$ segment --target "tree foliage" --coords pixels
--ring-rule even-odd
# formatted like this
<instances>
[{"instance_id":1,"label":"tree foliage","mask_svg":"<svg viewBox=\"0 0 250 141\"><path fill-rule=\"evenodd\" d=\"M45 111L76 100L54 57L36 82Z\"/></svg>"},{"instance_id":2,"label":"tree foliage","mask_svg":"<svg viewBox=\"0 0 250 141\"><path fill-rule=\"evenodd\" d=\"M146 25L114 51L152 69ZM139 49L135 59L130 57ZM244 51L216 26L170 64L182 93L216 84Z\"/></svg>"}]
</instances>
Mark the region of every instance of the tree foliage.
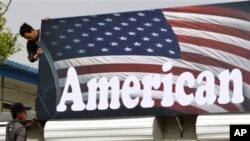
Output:
<instances>
[{"instance_id":1,"label":"tree foliage","mask_svg":"<svg viewBox=\"0 0 250 141\"><path fill-rule=\"evenodd\" d=\"M4 27L5 23L6 23L6 19L2 16L0 16L0 63L1 63L5 60L11 55L19 51L20 49L20 48L16 46L16 43L18 35L17 34L13 34L10 30ZM0 13L4 12L3 11L3 4L4 3L0 2Z\"/></svg>"}]
</instances>

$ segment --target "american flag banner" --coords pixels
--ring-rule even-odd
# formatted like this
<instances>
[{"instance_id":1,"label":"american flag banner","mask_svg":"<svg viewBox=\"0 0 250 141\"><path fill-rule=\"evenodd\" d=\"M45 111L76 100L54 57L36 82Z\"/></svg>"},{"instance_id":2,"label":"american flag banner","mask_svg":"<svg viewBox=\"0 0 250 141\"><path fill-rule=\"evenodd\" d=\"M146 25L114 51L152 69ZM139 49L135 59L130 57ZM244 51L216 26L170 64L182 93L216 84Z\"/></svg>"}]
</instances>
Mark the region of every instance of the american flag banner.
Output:
<instances>
[{"instance_id":1,"label":"american flag banner","mask_svg":"<svg viewBox=\"0 0 250 141\"><path fill-rule=\"evenodd\" d=\"M243 112L249 110L250 86L250 46L250 2L239 2L233 3L175 8L156 10L150 10L110 14L54 19L42 22L41 33L41 47L45 50L45 54L40 58L39 65L39 80L37 104L37 114L41 119L60 118L71 118L105 116L140 115L160 115L183 114L201 114L235 112ZM203 71L210 70L215 76L215 92L218 98L220 81L217 77L220 72L227 69L232 70L236 68L241 71L243 79L243 94L245 98L244 102L240 104L231 103L223 104L218 103L198 105L194 100L189 106L184 106L175 101L172 107L161 107L160 102L163 88L153 90L154 107L144 109L140 107L129 109L122 107L117 110L109 109L105 111L98 110L90 111L82 111L74 112L68 109L63 113L57 112L55 108L62 94L66 82L67 72L70 67L74 67L78 75L83 101L87 103L88 97L88 90L87 83L92 79L105 77L109 79L115 76L119 77L121 86L127 77L131 75L135 76L141 80L145 76L149 74L159 74L162 76L167 73L162 71L162 63L170 61L174 64L171 70L174 76L173 85L175 85L177 77L185 72L191 72L195 78ZM200 85L196 84L192 89L185 86L186 93L194 93ZM232 85L229 92L233 91ZM143 96L139 94L135 96Z\"/></svg>"}]
</instances>

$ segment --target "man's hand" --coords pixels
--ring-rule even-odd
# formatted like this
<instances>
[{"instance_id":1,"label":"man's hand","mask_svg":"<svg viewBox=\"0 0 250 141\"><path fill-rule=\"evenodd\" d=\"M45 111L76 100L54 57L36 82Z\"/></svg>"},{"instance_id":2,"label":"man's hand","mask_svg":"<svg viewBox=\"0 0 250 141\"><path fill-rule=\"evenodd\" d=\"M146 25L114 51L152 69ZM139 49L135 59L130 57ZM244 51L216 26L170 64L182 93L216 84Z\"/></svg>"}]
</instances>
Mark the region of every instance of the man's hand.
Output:
<instances>
[{"instance_id":1,"label":"man's hand","mask_svg":"<svg viewBox=\"0 0 250 141\"><path fill-rule=\"evenodd\" d=\"M39 56L43 54L43 50L40 48L38 48L35 55L34 54L33 58L35 61L38 60Z\"/></svg>"},{"instance_id":2,"label":"man's hand","mask_svg":"<svg viewBox=\"0 0 250 141\"><path fill-rule=\"evenodd\" d=\"M45 17L45 18L41 20L46 21L50 20L50 18L49 17Z\"/></svg>"},{"instance_id":3,"label":"man's hand","mask_svg":"<svg viewBox=\"0 0 250 141\"><path fill-rule=\"evenodd\" d=\"M39 55L43 54L43 50L40 48L38 48L36 54Z\"/></svg>"},{"instance_id":4,"label":"man's hand","mask_svg":"<svg viewBox=\"0 0 250 141\"><path fill-rule=\"evenodd\" d=\"M29 129L30 128L35 124L36 120L34 117L33 120L32 118L28 124Z\"/></svg>"},{"instance_id":5,"label":"man's hand","mask_svg":"<svg viewBox=\"0 0 250 141\"><path fill-rule=\"evenodd\" d=\"M24 127L27 129L30 129L33 125L34 127L34 125L36 121L36 119L34 118L30 120Z\"/></svg>"}]
</instances>

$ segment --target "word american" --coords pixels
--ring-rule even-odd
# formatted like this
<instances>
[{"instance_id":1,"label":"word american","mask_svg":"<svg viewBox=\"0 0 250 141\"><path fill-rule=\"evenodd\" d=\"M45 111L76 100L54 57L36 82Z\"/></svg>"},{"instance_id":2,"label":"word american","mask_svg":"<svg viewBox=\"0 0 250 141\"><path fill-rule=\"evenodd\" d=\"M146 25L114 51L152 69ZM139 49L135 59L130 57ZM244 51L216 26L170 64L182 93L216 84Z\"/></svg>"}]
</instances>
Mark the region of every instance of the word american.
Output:
<instances>
[{"instance_id":1,"label":"word american","mask_svg":"<svg viewBox=\"0 0 250 141\"><path fill-rule=\"evenodd\" d=\"M126 78L121 86L119 77L114 76L109 80L105 77L98 79L94 78L87 82L88 92L88 100L86 104L84 103L77 73L74 67L70 67L67 72L67 76L64 89L59 103L56 109L59 112L63 112L67 110L66 102L72 102L71 109L73 111L81 111L86 110L90 111L94 110L118 109L121 107L121 102L126 108L131 109L139 105L143 108L149 108L153 107L155 103L152 96L152 91L159 89L161 85L163 85L161 104L162 107L172 107L175 101L184 106L190 105L192 102L196 102L198 105L213 104L217 101L219 104L236 103L242 103L244 100L242 89L242 72L238 69L234 69L230 72L229 70L224 70L218 74L219 84L219 91L217 96L216 91L215 77L213 73L209 71L203 71L195 78L193 74L189 72L184 72L177 77L175 85L175 92L173 92L173 81L174 77L173 73L166 73L171 70L173 66L172 62L165 62L162 66L162 71L167 74L162 75L158 74L148 74L140 80L135 76L131 75ZM195 88L193 87L198 84L199 85L196 89L195 93L186 93L184 87ZM230 91L230 82L232 82L233 86L232 94ZM141 101L139 95L134 95L142 92ZM97 100L99 92L99 103ZM71 86L71 91L68 90ZM143 86L141 89L141 83Z\"/></svg>"}]
</instances>

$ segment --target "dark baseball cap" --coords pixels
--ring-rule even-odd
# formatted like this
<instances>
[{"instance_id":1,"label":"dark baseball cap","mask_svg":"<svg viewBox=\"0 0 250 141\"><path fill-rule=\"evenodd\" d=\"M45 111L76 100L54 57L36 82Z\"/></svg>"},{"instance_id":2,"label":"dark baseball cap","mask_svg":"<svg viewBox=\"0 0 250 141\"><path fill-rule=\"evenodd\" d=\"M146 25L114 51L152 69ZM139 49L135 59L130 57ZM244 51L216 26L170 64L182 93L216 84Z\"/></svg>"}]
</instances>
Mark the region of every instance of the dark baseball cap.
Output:
<instances>
[{"instance_id":1,"label":"dark baseball cap","mask_svg":"<svg viewBox=\"0 0 250 141\"><path fill-rule=\"evenodd\" d=\"M21 112L25 112L26 110L26 109L22 103L14 103L11 109L11 113L14 114L16 114Z\"/></svg>"}]
</instances>

